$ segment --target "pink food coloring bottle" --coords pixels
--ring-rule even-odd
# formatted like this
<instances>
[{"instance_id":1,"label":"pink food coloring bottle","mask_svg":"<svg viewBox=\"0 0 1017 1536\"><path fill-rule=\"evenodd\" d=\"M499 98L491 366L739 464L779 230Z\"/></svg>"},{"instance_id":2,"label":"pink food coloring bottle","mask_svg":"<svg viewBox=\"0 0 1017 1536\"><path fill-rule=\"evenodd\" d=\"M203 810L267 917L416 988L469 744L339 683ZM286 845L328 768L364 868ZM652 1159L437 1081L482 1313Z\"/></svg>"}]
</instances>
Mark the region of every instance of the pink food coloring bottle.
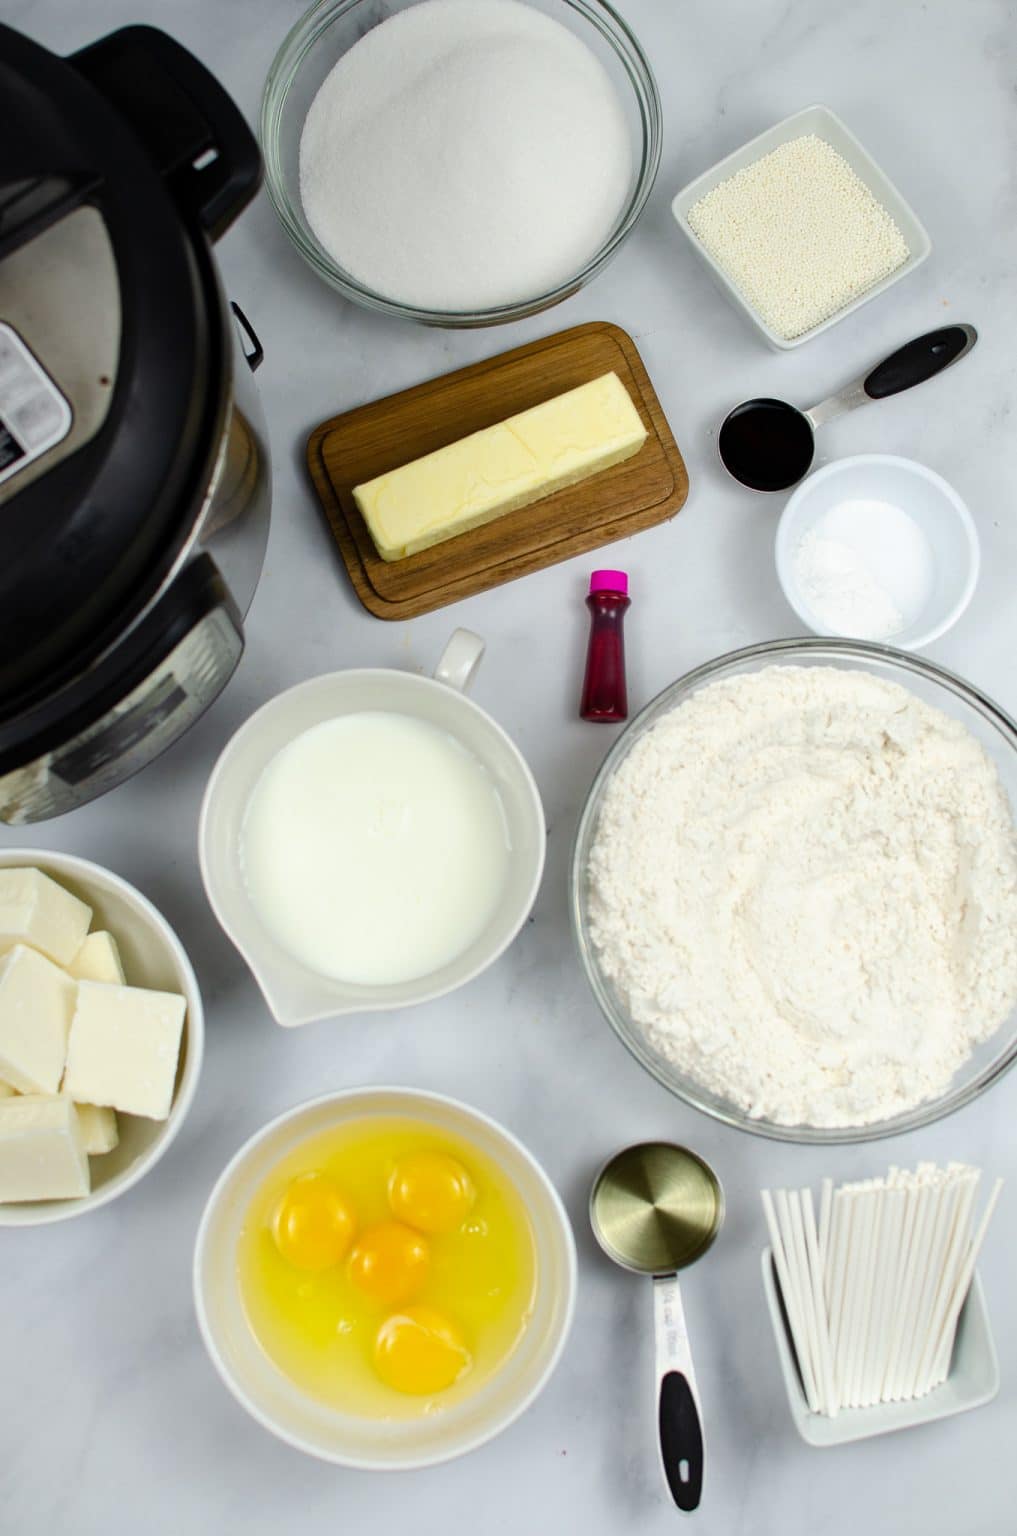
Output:
<instances>
[{"instance_id":1,"label":"pink food coloring bottle","mask_svg":"<svg viewBox=\"0 0 1017 1536\"><path fill-rule=\"evenodd\" d=\"M592 573L586 604L592 617L580 711L581 718L590 721L617 722L627 719L627 698L625 669L623 623L625 613L630 605L627 573L615 570L599 570Z\"/></svg>"}]
</instances>

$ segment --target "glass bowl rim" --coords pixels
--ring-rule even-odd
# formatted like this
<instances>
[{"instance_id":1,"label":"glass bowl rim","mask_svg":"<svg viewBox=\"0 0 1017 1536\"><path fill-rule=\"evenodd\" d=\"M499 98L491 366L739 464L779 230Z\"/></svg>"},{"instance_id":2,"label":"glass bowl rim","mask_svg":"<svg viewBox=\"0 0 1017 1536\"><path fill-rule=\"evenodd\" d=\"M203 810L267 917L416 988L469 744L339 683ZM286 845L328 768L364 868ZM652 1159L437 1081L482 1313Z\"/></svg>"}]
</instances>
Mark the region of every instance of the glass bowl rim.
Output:
<instances>
[{"instance_id":1,"label":"glass bowl rim","mask_svg":"<svg viewBox=\"0 0 1017 1536\"><path fill-rule=\"evenodd\" d=\"M282 227L301 256L327 284L363 307L419 323L450 328L492 325L517 320L551 307L589 283L616 254L639 220L654 186L662 153L663 125L660 93L649 60L633 30L607 0L559 0L596 28L615 53L628 76L642 126L642 151L634 187L624 212L608 239L579 271L545 293L478 310L446 311L410 305L381 295L344 272L303 230L296 208L278 164L278 131L287 97L303 61L328 30L365 0L316 0L287 33L272 59L262 93L258 133L265 166L265 186Z\"/></svg>"},{"instance_id":2,"label":"glass bowl rim","mask_svg":"<svg viewBox=\"0 0 1017 1536\"><path fill-rule=\"evenodd\" d=\"M772 663L804 653L836 659L881 662L889 669L896 667L942 687L983 716L1017 754L1017 722L990 697L957 674L918 655L878 643L832 637L807 636L761 642L716 657L687 672L658 692L624 728L598 769L583 804L573 841L569 862L569 913L573 938L585 978L600 1009L618 1039L651 1076L678 1099L726 1126L770 1140L800 1144L836 1145L874 1141L922 1129L969 1104L1006 1073L1017 1059L1017 1030L1002 1053L967 1083L890 1119L854 1126L821 1127L804 1125L786 1125L750 1116L687 1077L680 1084L665 1068L615 1003L602 976L586 928L582 893L585 856L606 785L623 758L655 718L680 695L687 697L705 684L749 662L764 659Z\"/></svg>"}]
</instances>

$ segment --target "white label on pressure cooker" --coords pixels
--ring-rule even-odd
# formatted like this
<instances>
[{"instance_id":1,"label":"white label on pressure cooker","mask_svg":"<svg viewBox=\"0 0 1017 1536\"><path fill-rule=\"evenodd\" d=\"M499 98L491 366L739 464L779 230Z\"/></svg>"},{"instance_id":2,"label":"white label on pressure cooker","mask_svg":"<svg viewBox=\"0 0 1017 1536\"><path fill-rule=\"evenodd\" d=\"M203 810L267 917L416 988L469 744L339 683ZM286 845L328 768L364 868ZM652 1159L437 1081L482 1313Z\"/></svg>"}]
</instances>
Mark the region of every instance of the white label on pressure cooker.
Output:
<instances>
[{"instance_id":1,"label":"white label on pressure cooker","mask_svg":"<svg viewBox=\"0 0 1017 1536\"><path fill-rule=\"evenodd\" d=\"M71 427L72 415L69 404L15 330L8 324L0 322L0 484L16 474L65 438Z\"/></svg>"}]
</instances>

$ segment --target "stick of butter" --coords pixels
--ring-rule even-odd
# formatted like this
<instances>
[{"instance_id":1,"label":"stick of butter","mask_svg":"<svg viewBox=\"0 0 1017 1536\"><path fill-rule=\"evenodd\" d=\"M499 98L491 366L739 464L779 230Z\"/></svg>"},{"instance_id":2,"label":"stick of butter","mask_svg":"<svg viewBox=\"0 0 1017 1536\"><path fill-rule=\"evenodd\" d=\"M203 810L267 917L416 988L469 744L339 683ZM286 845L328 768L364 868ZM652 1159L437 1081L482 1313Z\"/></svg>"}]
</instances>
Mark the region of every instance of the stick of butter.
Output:
<instances>
[{"instance_id":1,"label":"stick of butter","mask_svg":"<svg viewBox=\"0 0 1017 1536\"><path fill-rule=\"evenodd\" d=\"M629 458L642 447L648 434L622 382L612 372L354 488L353 495L381 558L392 562L482 525Z\"/></svg>"},{"instance_id":2,"label":"stick of butter","mask_svg":"<svg viewBox=\"0 0 1017 1536\"><path fill-rule=\"evenodd\" d=\"M76 1106L64 1096L31 1094L0 1100L0 1203L81 1197L90 1192L90 1171Z\"/></svg>"}]
</instances>

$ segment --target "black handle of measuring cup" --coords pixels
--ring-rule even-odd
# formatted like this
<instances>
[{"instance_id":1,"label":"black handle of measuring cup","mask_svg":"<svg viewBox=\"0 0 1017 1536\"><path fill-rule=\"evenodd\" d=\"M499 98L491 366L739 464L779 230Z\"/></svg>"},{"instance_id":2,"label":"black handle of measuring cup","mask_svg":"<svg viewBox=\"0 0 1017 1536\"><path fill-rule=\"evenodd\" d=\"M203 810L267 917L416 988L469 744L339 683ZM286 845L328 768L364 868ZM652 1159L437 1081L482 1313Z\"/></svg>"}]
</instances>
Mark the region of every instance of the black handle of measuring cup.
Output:
<instances>
[{"instance_id":1,"label":"black handle of measuring cup","mask_svg":"<svg viewBox=\"0 0 1017 1536\"><path fill-rule=\"evenodd\" d=\"M211 239L217 240L259 189L263 166L255 137L226 90L202 63L166 33L152 26L134 25L117 30L70 57L70 62L91 81L131 125L184 211L195 216Z\"/></svg>"},{"instance_id":2,"label":"black handle of measuring cup","mask_svg":"<svg viewBox=\"0 0 1017 1536\"><path fill-rule=\"evenodd\" d=\"M697 1509L701 1498L704 1469L704 1444L698 1408L688 1380L680 1371L670 1370L662 1378L660 1384L658 1423L661 1458L668 1487L677 1508L689 1514Z\"/></svg>"},{"instance_id":3,"label":"black handle of measuring cup","mask_svg":"<svg viewBox=\"0 0 1017 1536\"><path fill-rule=\"evenodd\" d=\"M877 365L864 380L864 392L872 399L881 399L904 391L933 377L956 362L970 350L978 339L975 327L964 324L956 324L930 332L907 343Z\"/></svg>"}]
</instances>

